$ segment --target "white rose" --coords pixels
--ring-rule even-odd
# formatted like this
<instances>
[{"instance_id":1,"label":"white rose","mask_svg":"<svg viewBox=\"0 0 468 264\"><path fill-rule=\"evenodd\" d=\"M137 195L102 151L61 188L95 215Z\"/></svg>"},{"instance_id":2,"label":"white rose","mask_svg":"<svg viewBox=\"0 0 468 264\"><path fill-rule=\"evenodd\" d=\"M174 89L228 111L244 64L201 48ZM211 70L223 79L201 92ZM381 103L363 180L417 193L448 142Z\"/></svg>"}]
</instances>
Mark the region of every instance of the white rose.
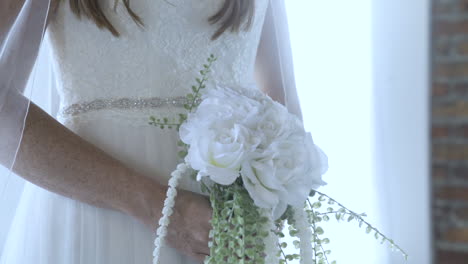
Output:
<instances>
[{"instance_id":1,"label":"white rose","mask_svg":"<svg viewBox=\"0 0 468 264\"><path fill-rule=\"evenodd\" d=\"M251 122L255 117L261 108L261 103L228 90L216 89L212 89L205 95L203 100L195 112L189 115L188 120L180 128L179 132L182 141L190 146L187 154L186 161L194 169L199 171L198 176L199 181L204 176L209 176L214 182L225 185L232 184L239 175L240 167L247 154L255 150L262 140L263 135L255 133L244 124Z\"/></svg>"},{"instance_id":2,"label":"white rose","mask_svg":"<svg viewBox=\"0 0 468 264\"><path fill-rule=\"evenodd\" d=\"M328 165L326 157L320 149L314 145L310 133L301 132L297 132L276 140L265 150L251 157L253 158L243 163L241 172L245 187L257 206L264 208L272 208L274 213L274 217L277 218L283 214L288 204L294 206L301 206L307 198L311 190L318 187L326 184L321 178L322 174L326 171Z\"/></svg>"},{"instance_id":3,"label":"white rose","mask_svg":"<svg viewBox=\"0 0 468 264\"><path fill-rule=\"evenodd\" d=\"M296 207L301 206L308 196L310 191L326 184L322 179L322 175L326 172L328 165L327 159L323 152L314 144L310 133L293 134L288 138L274 142L270 147L274 157L274 164L277 170L277 176L283 184L288 193L287 196L281 198L287 203Z\"/></svg>"},{"instance_id":4,"label":"white rose","mask_svg":"<svg viewBox=\"0 0 468 264\"><path fill-rule=\"evenodd\" d=\"M257 118L254 129L260 133L264 135L264 140L262 143L262 147L268 147L273 141L277 140L282 137L286 136L293 131L302 131L303 127L301 121L295 116L289 113L287 109L282 105L276 102L272 101L263 105L262 109L258 115Z\"/></svg>"},{"instance_id":5,"label":"white rose","mask_svg":"<svg viewBox=\"0 0 468 264\"><path fill-rule=\"evenodd\" d=\"M248 136L248 130L239 125L235 125L231 128L221 128L217 130L207 130L205 135L192 142L190 146L186 161L190 164L192 168L199 171L197 179L199 180L204 176L209 176L214 182L225 185L232 184L239 176L240 167L245 158L245 143Z\"/></svg>"},{"instance_id":6,"label":"white rose","mask_svg":"<svg viewBox=\"0 0 468 264\"><path fill-rule=\"evenodd\" d=\"M242 166L241 173L244 185L250 196L258 207L272 209L275 219L279 217L286 209L287 203L280 198L287 195L287 191L280 179L276 177L276 169L271 158L271 157L266 156L264 157L251 160L244 162Z\"/></svg>"}]
</instances>

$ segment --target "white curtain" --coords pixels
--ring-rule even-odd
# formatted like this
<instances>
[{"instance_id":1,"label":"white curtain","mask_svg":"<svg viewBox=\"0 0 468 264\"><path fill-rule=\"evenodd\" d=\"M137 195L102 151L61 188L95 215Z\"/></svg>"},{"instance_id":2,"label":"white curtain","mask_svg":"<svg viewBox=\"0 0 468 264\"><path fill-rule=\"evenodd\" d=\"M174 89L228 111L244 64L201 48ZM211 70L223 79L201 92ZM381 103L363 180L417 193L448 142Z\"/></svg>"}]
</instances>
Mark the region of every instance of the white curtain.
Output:
<instances>
[{"instance_id":1,"label":"white curtain","mask_svg":"<svg viewBox=\"0 0 468 264\"><path fill-rule=\"evenodd\" d=\"M329 157L330 169L324 179L330 184L322 190L357 212L367 212L369 220L411 254L408 263L430 264L428 125L428 50L429 0L369 0L345 1L295 0L287 3L297 85L306 128L312 132L315 142L325 150ZM354 223L325 224L325 235L331 239L332 259L337 259L338 263L383 264L406 263L401 254L391 251L368 235Z\"/></svg>"},{"instance_id":2,"label":"white curtain","mask_svg":"<svg viewBox=\"0 0 468 264\"><path fill-rule=\"evenodd\" d=\"M389 232L411 255L409 263L422 264L431 263L430 206L429 139L430 63L429 56L430 0L395 0L391 1L381 0L374 0L373 13L373 57L375 141L375 155L377 186L381 196L379 202L384 226ZM388 263L404 263L393 254L389 258Z\"/></svg>"}]
</instances>

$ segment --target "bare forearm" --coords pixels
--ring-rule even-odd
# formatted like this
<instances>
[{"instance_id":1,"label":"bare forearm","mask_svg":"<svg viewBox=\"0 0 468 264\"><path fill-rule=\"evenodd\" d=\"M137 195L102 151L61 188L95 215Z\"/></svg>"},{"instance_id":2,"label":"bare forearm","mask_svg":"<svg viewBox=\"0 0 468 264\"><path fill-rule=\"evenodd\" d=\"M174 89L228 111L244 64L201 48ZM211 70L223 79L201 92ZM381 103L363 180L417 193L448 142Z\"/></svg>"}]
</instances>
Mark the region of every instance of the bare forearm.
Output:
<instances>
[{"instance_id":1,"label":"bare forearm","mask_svg":"<svg viewBox=\"0 0 468 264\"><path fill-rule=\"evenodd\" d=\"M78 200L98 206L119 210L141 219L155 219L160 216L144 216L140 214L155 214L160 211L165 195L165 188L154 181L127 168L120 162L88 142L84 140L66 128L35 105L32 102L27 119L22 143L13 170L27 180L53 192Z\"/></svg>"}]
</instances>

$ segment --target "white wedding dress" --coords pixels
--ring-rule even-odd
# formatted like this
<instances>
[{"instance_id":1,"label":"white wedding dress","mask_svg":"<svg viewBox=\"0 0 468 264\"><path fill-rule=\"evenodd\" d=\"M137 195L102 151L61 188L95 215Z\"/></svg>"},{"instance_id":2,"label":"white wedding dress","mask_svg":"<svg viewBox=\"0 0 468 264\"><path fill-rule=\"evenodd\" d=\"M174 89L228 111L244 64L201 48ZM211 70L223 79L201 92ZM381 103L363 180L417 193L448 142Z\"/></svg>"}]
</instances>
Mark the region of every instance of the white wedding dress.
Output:
<instances>
[{"instance_id":1,"label":"white wedding dress","mask_svg":"<svg viewBox=\"0 0 468 264\"><path fill-rule=\"evenodd\" d=\"M217 12L224 1L218 0L130 0L132 8L143 20L144 28L134 24L120 0L114 11L114 0L104 0L102 5L111 21L122 35L118 39L106 31L99 29L87 19L79 20L71 11L66 1L62 2L53 20L48 27L47 38L51 44L55 71L57 76L57 92L60 98L58 120L74 132L132 168L165 184L171 172L177 165L177 134L171 130L163 130L148 125L148 116L175 115L182 110L181 105L183 100L176 98L187 93L210 53L218 57L212 69L211 79L218 84L256 89L253 72L257 49L269 0L255 0L256 7L253 26L248 32L242 31L238 34L227 32L215 41L210 40L217 27L207 23L207 18ZM1 257L0 264L151 264L155 232L134 219L120 212L94 207L50 192L31 184L27 184ZM167 247L163 253L161 263L166 264L197 263ZM197 191L196 185L188 179L182 183L182 188Z\"/></svg>"}]
</instances>

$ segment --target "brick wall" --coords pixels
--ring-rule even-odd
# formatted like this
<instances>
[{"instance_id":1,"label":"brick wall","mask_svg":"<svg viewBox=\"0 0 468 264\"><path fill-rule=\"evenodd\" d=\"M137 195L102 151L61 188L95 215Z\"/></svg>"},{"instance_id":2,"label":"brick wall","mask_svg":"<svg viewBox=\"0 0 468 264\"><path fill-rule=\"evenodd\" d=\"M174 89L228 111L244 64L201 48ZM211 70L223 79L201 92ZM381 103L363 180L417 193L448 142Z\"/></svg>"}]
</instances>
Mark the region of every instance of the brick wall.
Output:
<instances>
[{"instance_id":1,"label":"brick wall","mask_svg":"<svg viewBox=\"0 0 468 264\"><path fill-rule=\"evenodd\" d=\"M435 264L468 264L468 0L432 0L432 122L432 156L433 208L433 224Z\"/></svg>"}]
</instances>

